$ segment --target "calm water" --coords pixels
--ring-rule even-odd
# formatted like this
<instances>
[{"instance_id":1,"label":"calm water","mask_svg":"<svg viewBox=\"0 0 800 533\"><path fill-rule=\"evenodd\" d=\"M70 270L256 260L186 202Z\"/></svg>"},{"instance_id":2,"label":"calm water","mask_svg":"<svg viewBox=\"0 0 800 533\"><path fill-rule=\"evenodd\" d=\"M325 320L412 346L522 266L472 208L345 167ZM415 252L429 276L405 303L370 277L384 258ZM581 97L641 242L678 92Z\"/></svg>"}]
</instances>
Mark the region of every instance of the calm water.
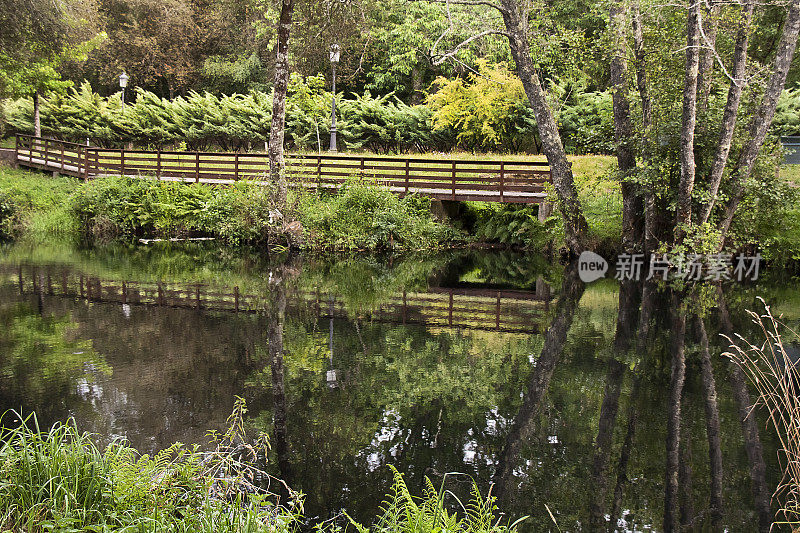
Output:
<instances>
[{"instance_id":1,"label":"calm water","mask_svg":"<svg viewBox=\"0 0 800 533\"><path fill-rule=\"evenodd\" d=\"M447 472L446 487L463 496L474 478L485 493L492 482L499 506L513 518L531 515L522 528L527 531L555 530L546 508L551 509L562 531L592 531L616 522L620 531L663 530L665 504L702 530L754 531L772 514L767 502L778 479L775 441L761 419L740 421L752 400L741 375L720 354L726 345L719 332L755 333L743 310L759 308L755 296L762 296L794 326L800 316L800 283L788 279L700 289L693 305L707 309L702 321L711 345L709 358L699 348L700 323L663 287L603 280L584 286L572 270L534 257L507 253L463 252L401 258L273 258L190 244L76 251L66 247L15 247L2 249L0 295L0 409L35 411L46 424L73 416L81 429L96 433L102 442L121 435L143 452L154 452L175 442L206 444L208 430L223 428L237 395L247 399L249 429L269 433L272 445L269 469L306 494L307 516L326 519L344 509L362 521L375 514L391 480L390 464L406 474L411 489L418 491L426 475L438 486ZM682 314L686 315L684 356L675 349ZM719 416L719 439L708 438L707 425ZM714 513L712 501L722 501L721 516ZM667 476L679 481L665 488Z\"/></svg>"}]
</instances>

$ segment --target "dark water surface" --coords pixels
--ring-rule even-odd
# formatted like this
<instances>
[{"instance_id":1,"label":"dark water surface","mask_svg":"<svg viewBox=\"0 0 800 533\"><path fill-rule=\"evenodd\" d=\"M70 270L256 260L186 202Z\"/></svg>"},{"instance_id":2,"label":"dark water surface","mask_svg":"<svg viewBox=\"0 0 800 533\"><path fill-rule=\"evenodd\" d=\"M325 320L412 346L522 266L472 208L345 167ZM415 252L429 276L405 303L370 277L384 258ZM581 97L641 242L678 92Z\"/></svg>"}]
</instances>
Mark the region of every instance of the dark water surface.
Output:
<instances>
[{"instance_id":1,"label":"dark water surface","mask_svg":"<svg viewBox=\"0 0 800 533\"><path fill-rule=\"evenodd\" d=\"M741 421L753 400L741 373L720 355L728 343L718 335L733 331L759 338L744 309L757 309L760 295L793 326L800 316L800 283L786 279L696 288L691 298L680 299L661 286L603 280L584 286L572 270L532 256L470 251L399 258L271 258L208 246L188 244L74 250L70 248L19 246L0 251L0 409L35 410L44 424L74 416L80 429L97 433L101 442L121 436L149 454L176 442L206 444L208 430L224 428L236 395L248 400L247 426L268 433L272 444L269 469L306 494L307 516L326 520L343 509L362 521L376 514L396 466L418 493L426 475L438 486L447 472L447 488L465 496L473 477L485 493L491 484L500 508L513 518L529 515L524 531L554 530L548 507L563 531L596 531L615 523L620 531L663 530L665 517L692 523L696 530L753 531L765 527L775 509L769 509L769 495L779 479L775 440L761 417ZM707 357L702 351L701 330L705 330L711 346Z\"/></svg>"}]
</instances>

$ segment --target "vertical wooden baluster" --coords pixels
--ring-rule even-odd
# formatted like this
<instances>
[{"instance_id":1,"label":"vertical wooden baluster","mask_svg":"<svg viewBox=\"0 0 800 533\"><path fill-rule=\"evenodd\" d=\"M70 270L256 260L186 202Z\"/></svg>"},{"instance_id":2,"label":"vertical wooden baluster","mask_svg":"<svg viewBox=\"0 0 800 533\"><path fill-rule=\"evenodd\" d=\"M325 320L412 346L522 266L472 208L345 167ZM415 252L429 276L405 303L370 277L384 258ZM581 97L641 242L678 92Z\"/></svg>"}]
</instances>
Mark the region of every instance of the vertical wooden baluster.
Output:
<instances>
[{"instance_id":1,"label":"vertical wooden baluster","mask_svg":"<svg viewBox=\"0 0 800 533\"><path fill-rule=\"evenodd\" d=\"M317 155L317 190L318 192L321 186L321 170L322 162L321 155Z\"/></svg>"},{"instance_id":2,"label":"vertical wooden baluster","mask_svg":"<svg viewBox=\"0 0 800 533\"><path fill-rule=\"evenodd\" d=\"M196 307L198 310L201 309L200 287L198 283L195 288Z\"/></svg>"},{"instance_id":3,"label":"vertical wooden baluster","mask_svg":"<svg viewBox=\"0 0 800 533\"><path fill-rule=\"evenodd\" d=\"M65 168L65 154L64 143L60 141L60 149L61 167L62 172Z\"/></svg>"},{"instance_id":4,"label":"vertical wooden baluster","mask_svg":"<svg viewBox=\"0 0 800 533\"><path fill-rule=\"evenodd\" d=\"M158 301L158 305L163 306L164 306L164 295L161 283L159 282L157 285Z\"/></svg>"},{"instance_id":5,"label":"vertical wooden baluster","mask_svg":"<svg viewBox=\"0 0 800 533\"><path fill-rule=\"evenodd\" d=\"M200 178L200 156L199 152L195 152L195 182L199 184Z\"/></svg>"},{"instance_id":6,"label":"vertical wooden baluster","mask_svg":"<svg viewBox=\"0 0 800 533\"><path fill-rule=\"evenodd\" d=\"M360 160L360 178L363 179L364 179L365 175L365 161L363 157Z\"/></svg>"},{"instance_id":7,"label":"vertical wooden baluster","mask_svg":"<svg viewBox=\"0 0 800 533\"><path fill-rule=\"evenodd\" d=\"M234 155L234 181L237 181L239 178L239 153L237 150Z\"/></svg>"},{"instance_id":8,"label":"vertical wooden baluster","mask_svg":"<svg viewBox=\"0 0 800 533\"><path fill-rule=\"evenodd\" d=\"M17 166L19 163L19 153L20 141L20 137L19 135L15 135L15 159Z\"/></svg>"},{"instance_id":9,"label":"vertical wooden baluster","mask_svg":"<svg viewBox=\"0 0 800 533\"><path fill-rule=\"evenodd\" d=\"M157 150L157 180L161 181L161 149L160 146Z\"/></svg>"},{"instance_id":10,"label":"vertical wooden baluster","mask_svg":"<svg viewBox=\"0 0 800 533\"><path fill-rule=\"evenodd\" d=\"M504 202L504 178L505 174L504 163L502 160L500 163L500 202Z\"/></svg>"},{"instance_id":11,"label":"vertical wooden baluster","mask_svg":"<svg viewBox=\"0 0 800 533\"><path fill-rule=\"evenodd\" d=\"M127 304L127 284L123 280L122 285L122 302L123 304Z\"/></svg>"},{"instance_id":12,"label":"vertical wooden baluster","mask_svg":"<svg viewBox=\"0 0 800 533\"><path fill-rule=\"evenodd\" d=\"M238 286L234 286L234 298L235 312L237 312L238 314L239 308L239 290Z\"/></svg>"},{"instance_id":13,"label":"vertical wooden baluster","mask_svg":"<svg viewBox=\"0 0 800 533\"><path fill-rule=\"evenodd\" d=\"M405 191L404 195L408 195L409 191L410 169L410 160L406 157L405 164Z\"/></svg>"},{"instance_id":14,"label":"vertical wooden baluster","mask_svg":"<svg viewBox=\"0 0 800 533\"><path fill-rule=\"evenodd\" d=\"M407 295L405 289L402 294L402 322L405 326L406 323L407 317Z\"/></svg>"},{"instance_id":15,"label":"vertical wooden baluster","mask_svg":"<svg viewBox=\"0 0 800 533\"><path fill-rule=\"evenodd\" d=\"M126 175L125 170L125 152L124 148L120 148L120 173L121 177Z\"/></svg>"},{"instance_id":16,"label":"vertical wooden baluster","mask_svg":"<svg viewBox=\"0 0 800 533\"><path fill-rule=\"evenodd\" d=\"M45 139L44 146L44 165L46 169L48 165L49 139Z\"/></svg>"},{"instance_id":17,"label":"vertical wooden baluster","mask_svg":"<svg viewBox=\"0 0 800 533\"><path fill-rule=\"evenodd\" d=\"M456 200L456 161L452 160L451 180L452 182L452 200Z\"/></svg>"}]
</instances>

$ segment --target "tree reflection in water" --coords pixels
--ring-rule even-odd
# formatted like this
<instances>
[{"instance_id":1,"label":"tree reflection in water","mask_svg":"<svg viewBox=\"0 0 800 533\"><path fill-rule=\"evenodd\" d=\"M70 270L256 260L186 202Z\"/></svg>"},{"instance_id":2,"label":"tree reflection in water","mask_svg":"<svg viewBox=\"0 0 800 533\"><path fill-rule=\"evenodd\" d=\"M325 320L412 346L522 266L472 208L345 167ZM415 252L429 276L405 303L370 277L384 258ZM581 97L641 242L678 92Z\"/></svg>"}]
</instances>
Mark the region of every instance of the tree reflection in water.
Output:
<instances>
[{"instance_id":1,"label":"tree reflection in water","mask_svg":"<svg viewBox=\"0 0 800 533\"><path fill-rule=\"evenodd\" d=\"M714 288L714 304L703 310L692 291L678 293L655 283L599 281L587 286L578 279L574 264L563 268L526 256L467 252L393 260L391 267L378 259L236 260L222 251L176 247L157 254L135 250L66 252L51 260L7 254L0 294L0 399L2 407L41 411L48 421L75 415L81 428L98 432L101 440L122 434L143 451L152 452L176 441L204 443L206 430L222 428L236 394L248 399L250 426L271 434L271 470L308 494L307 514L326 518L345 508L360 521L374 515L390 480L389 463L398 467L417 490L427 474L437 483L444 472L466 472L499 498L500 507L511 516L531 515L522 529L538 532L553 527L544 505L552 510L562 530L678 530L683 523L697 529L768 530L772 515L768 498L777 478L773 437L759 432L759 417L749 414L752 399L742 373L718 355L726 345L718 333L748 333L743 311L756 293L794 310L786 292L771 286ZM148 283L180 292L159 301L118 300ZM458 495L469 489L467 479L454 478L448 487ZM260 304L256 313L244 312L245 294ZM216 308L206 305L213 294L221 304ZM418 304L403 307L413 293Z\"/></svg>"}]
</instances>

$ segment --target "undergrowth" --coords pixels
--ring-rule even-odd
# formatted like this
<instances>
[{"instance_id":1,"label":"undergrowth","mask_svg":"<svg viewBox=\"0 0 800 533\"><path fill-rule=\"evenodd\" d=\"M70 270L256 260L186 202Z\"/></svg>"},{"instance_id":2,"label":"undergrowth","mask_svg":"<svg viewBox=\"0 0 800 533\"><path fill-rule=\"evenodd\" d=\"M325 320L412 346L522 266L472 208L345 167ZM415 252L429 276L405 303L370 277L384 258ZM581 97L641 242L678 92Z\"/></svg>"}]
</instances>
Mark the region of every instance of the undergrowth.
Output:
<instances>
[{"instance_id":1,"label":"undergrowth","mask_svg":"<svg viewBox=\"0 0 800 533\"><path fill-rule=\"evenodd\" d=\"M237 398L225 433L211 433L214 449L208 453L176 443L152 456L140 453L118 439L103 450L96 446L91 435L79 432L73 419L43 429L34 414L24 419L10 410L0 420L0 525L4 531L71 531L180 532L295 533L303 522L303 496L264 472L269 444L265 436L248 440L244 419L247 410L243 399ZM470 501L465 504L445 488L446 475L438 491L427 478L422 497L411 495L402 475L392 467L394 483L382 506L381 513L370 526L363 526L344 513L348 523L343 527L336 519L318 523L314 529L320 533L336 533L351 527L360 533L515 533L518 522L503 524L497 516L494 496L482 496L473 482ZM283 501L269 487L277 484L287 496Z\"/></svg>"}]
</instances>

